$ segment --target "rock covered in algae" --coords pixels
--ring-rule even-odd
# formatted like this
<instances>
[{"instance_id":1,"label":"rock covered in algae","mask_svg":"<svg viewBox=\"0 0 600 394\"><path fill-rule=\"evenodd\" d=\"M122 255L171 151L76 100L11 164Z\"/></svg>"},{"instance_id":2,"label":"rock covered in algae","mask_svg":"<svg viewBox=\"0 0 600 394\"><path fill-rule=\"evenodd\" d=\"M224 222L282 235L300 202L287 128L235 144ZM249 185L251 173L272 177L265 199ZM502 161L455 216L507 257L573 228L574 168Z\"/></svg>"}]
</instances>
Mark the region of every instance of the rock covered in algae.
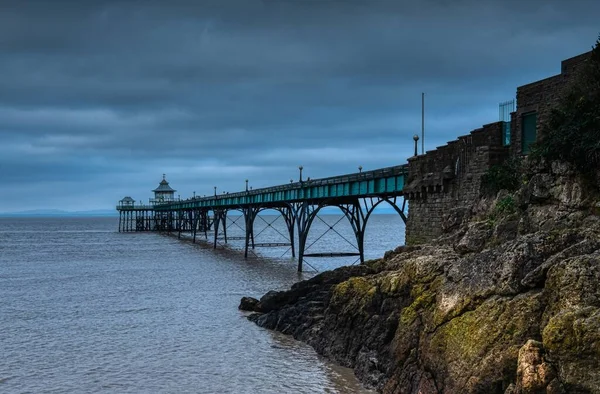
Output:
<instances>
[{"instance_id":1,"label":"rock covered in algae","mask_svg":"<svg viewBox=\"0 0 600 394\"><path fill-rule=\"evenodd\" d=\"M312 345L318 352L345 366L351 367L364 383L385 394L496 393L501 394L548 393L600 393L600 219L593 208L598 201L586 197L583 188L570 178L561 187L559 178L552 183L545 177L535 177L535 185L524 185L526 197L522 210L487 223L484 216L460 226L447 226L456 233L444 236L433 245L399 248L380 259L360 266L329 271L295 285L287 292L268 293L259 302L265 306L249 318L261 326L289 334Z\"/></svg>"}]
</instances>

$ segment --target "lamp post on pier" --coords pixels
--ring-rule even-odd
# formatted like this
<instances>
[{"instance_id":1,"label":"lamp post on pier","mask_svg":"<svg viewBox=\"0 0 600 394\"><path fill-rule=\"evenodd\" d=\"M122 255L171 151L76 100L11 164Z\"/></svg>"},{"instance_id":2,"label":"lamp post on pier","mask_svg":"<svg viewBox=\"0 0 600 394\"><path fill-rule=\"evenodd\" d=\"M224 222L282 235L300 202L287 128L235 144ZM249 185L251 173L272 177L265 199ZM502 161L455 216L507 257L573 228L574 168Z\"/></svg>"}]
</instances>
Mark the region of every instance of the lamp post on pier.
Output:
<instances>
[{"instance_id":1,"label":"lamp post on pier","mask_svg":"<svg viewBox=\"0 0 600 394\"><path fill-rule=\"evenodd\" d=\"M214 195L216 198L217 194L217 188L218 187L214 186Z\"/></svg>"},{"instance_id":2,"label":"lamp post on pier","mask_svg":"<svg viewBox=\"0 0 600 394\"><path fill-rule=\"evenodd\" d=\"M197 198L196 197L196 193L197 192L193 191L193 199Z\"/></svg>"},{"instance_id":3,"label":"lamp post on pier","mask_svg":"<svg viewBox=\"0 0 600 394\"><path fill-rule=\"evenodd\" d=\"M245 187L247 193L248 191L248 179L245 179Z\"/></svg>"},{"instance_id":4,"label":"lamp post on pier","mask_svg":"<svg viewBox=\"0 0 600 394\"><path fill-rule=\"evenodd\" d=\"M298 167L299 171L299 181L302 182L302 174L303 166L301 165Z\"/></svg>"},{"instance_id":5,"label":"lamp post on pier","mask_svg":"<svg viewBox=\"0 0 600 394\"><path fill-rule=\"evenodd\" d=\"M363 168L362 165L359 165L358 169L359 171L359 173L361 173Z\"/></svg>"}]
</instances>

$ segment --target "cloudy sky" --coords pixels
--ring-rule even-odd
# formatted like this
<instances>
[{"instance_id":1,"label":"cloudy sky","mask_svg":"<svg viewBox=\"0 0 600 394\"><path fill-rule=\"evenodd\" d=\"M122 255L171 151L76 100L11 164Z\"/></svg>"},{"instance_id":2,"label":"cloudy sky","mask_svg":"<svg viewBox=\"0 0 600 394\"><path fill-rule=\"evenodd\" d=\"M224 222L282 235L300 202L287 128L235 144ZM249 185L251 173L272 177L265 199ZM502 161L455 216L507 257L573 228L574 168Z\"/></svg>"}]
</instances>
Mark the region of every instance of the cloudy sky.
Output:
<instances>
[{"instance_id":1,"label":"cloudy sky","mask_svg":"<svg viewBox=\"0 0 600 394\"><path fill-rule=\"evenodd\" d=\"M558 73L561 60L589 50L600 32L600 1L592 0L553 1L481 0L225 0L171 1L0 0L0 212L45 208L76 210L112 208L125 194L146 201L164 174L182 197L212 193L213 187L230 192L243 190L246 177L255 188L289 182L298 177L298 165L304 165L304 176L314 178L354 172L360 164L366 170L404 163L413 150L411 136L421 128L421 92L426 92L426 149L432 149L483 124L498 121L498 103L513 98L517 86Z\"/></svg>"}]
</instances>

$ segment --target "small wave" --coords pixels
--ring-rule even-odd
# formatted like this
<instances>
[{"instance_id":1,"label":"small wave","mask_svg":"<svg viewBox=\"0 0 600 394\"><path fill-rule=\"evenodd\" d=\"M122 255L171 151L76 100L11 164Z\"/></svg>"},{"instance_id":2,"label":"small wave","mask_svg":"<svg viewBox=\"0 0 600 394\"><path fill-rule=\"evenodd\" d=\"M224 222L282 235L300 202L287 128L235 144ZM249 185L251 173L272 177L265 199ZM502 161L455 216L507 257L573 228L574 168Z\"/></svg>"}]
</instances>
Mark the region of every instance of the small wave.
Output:
<instances>
[{"instance_id":1,"label":"small wave","mask_svg":"<svg viewBox=\"0 0 600 394\"><path fill-rule=\"evenodd\" d=\"M149 308L135 308L137 309L133 309L121 310L115 312L118 313L123 314L126 313L132 313L141 312L151 309Z\"/></svg>"}]
</instances>

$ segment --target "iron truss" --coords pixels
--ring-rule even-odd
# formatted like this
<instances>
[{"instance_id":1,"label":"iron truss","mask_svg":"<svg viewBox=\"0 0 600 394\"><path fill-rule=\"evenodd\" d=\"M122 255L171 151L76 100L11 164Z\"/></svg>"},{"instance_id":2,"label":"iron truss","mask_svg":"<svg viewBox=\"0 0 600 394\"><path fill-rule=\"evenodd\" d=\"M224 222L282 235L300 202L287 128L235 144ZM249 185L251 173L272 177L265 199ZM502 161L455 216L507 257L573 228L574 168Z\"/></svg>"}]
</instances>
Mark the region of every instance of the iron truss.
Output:
<instances>
[{"instance_id":1,"label":"iron truss","mask_svg":"<svg viewBox=\"0 0 600 394\"><path fill-rule=\"evenodd\" d=\"M356 261L364 262L364 241L367 224L376 207L383 203L389 204L399 215L405 223L407 219L406 202L401 196L377 196L373 197L354 197L307 200L300 202L269 204L255 204L224 208L195 208L161 211L147 209L120 211L119 231L157 231L189 235L194 243L200 234L207 242L212 231L212 243L214 248L233 240L243 240L245 259L258 247L286 247L293 257L297 257L298 271L302 271L307 258L322 257L356 257ZM341 238L347 249L324 252L311 252L314 245L327 234L332 232ZM343 214L335 223L328 223L319 214L325 207L338 207ZM284 242L259 242L262 233L268 229L276 231ZM325 228L312 242L308 242L309 233L315 222L321 222ZM345 219L351 224L353 236L349 239L338 230L338 226ZM234 226L243 231L244 237L228 237L227 231ZM267 210L274 210L280 214L276 216L266 218L259 213ZM283 232L273 224L279 220L283 220L287 231ZM262 230L255 232L256 224L259 220L263 226ZM227 215L234 210L242 213L237 215Z\"/></svg>"}]
</instances>

